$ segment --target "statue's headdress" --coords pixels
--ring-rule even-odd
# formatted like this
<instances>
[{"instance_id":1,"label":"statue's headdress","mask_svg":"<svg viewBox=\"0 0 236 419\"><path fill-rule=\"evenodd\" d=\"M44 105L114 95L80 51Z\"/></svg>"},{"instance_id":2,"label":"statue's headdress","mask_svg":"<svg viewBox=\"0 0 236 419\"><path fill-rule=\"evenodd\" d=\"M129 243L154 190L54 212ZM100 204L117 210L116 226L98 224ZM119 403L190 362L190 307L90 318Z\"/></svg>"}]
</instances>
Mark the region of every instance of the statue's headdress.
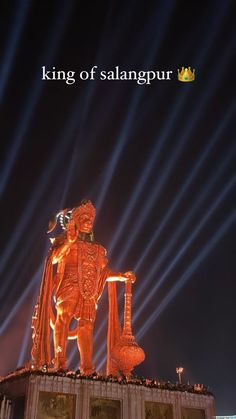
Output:
<instances>
[{"instance_id":1,"label":"statue's headdress","mask_svg":"<svg viewBox=\"0 0 236 419\"><path fill-rule=\"evenodd\" d=\"M75 207L72 211L70 219L71 218L78 218L82 215L86 214L87 215L94 220L96 215L96 210L91 201L89 200L83 200L78 207Z\"/></svg>"},{"instance_id":2,"label":"statue's headdress","mask_svg":"<svg viewBox=\"0 0 236 419\"><path fill-rule=\"evenodd\" d=\"M63 230L66 230L66 226L72 217L73 218L77 218L84 214L88 215L94 220L96 214L96 210L91 201L89 200L85 200L84 198L78 206L71 209L67 208L60 211L49 221L48 229L48 233L52 232L55 228L57 224L58 219Z\"/></svg>"}]
</instances>

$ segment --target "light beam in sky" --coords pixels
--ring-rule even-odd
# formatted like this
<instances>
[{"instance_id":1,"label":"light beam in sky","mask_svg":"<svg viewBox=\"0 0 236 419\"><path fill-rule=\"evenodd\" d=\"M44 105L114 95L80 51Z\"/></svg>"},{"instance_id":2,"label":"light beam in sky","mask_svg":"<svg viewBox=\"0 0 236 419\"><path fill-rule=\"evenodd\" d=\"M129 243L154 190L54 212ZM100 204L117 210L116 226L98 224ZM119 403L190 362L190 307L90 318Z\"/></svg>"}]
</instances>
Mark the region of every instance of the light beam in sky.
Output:
<instances>
[{"instance_id":1,"label":"light beam in sky","mask_svg":"<svg viewBox=\"0 0 236 419\"><path fill-rule=\"evenodd\" d=\"M183 287L203 261L207 258L214 249L217 244L224 236L231 227L236 221L236 214L235 209L227 218L225 222L221 225L217 231L205 245L186 270L180 278L171 289L163 299L156 309L145 321L136 336L137 340L140 340L147 332L160 315L166 308L171 301L176 297ZM102 359L98 364L97 369L98 371L102 369L106 361L105 355Z\"/></svg>"},{"instance_id":2,"label":"light beam in sky","mask_svg":"<svg viewBox=\"0 0 236 419\"><path fill-rule=\"evenodd\" d=\"M18 44L20 41L25 22L27 18L29 10L31 4L31 0L25 0L21 2L20 7L16 8L16 10L12 24L11 28L11 32L6 45L3 57L1 61L0 80L0 102L1 104L7 85L8 79L12 69L12 65L14 60Z\"/></svg>"},{"instance_id":3,"label":"light beam in sky","mask_svg":"<svg viewBox=\"0 0 236 419\"><path fill-rule=\"evenodd\" d=\"M135 229L131 235L127 239L122 249L122 252L117 262L118 265L122 264L129 250L135 241L138 235L145 224L151 210L155 202L158 202L161 193L183 150L186 143L189 139L194 126L203 114L208 101L214 92L217 83L222 77L222 73L224 72L232 50L232 42L231 42L222 57L212 77L209 82L208 87L205 91L202 96L201 104L197 103L196 106L197 109L193 110L192 118L185 125L183 132L180 133L180 140L171 154L169 160L162 171L162 175L151 192L142 209L141 214L136 224Z\"/></svg>"},{"instance_id":4,"label":"light beam in sky","mask_svg":"<svg viewBox=\"0 0 236 419\"><path fill-rule=\"evenodd\" d=\"M17 158L23 140L27 132L27 130L31 121L43 87L44 86L43 81L37 75L29 92L25 106L21 115L19 124L16 126L16 130L6 158L6 162L1 173L0 184L0 196L2 195L5 189L13 167ZM46 52L40 58L39 63L45 63L45 65L49 66L53 60L55 56L60 43L61 38L64 32L67 21L68 23L69 14L71 13L74 0L63 3L63 7L60 8L55 24L52 31L52 36L47 45L48 45Z\"/></svg>"}]
</instances>

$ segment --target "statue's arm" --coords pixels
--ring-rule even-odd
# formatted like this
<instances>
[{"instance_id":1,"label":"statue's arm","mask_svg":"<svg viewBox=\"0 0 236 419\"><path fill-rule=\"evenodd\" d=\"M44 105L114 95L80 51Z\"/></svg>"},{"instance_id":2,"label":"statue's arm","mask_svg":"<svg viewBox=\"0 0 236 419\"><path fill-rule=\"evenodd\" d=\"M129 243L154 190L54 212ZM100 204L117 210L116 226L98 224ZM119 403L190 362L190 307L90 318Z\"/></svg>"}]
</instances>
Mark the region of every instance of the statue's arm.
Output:
<instances>
[{"instance_id":1,"label":"statue's arm","mask_svg":"<svg viewBox=\"0 0 236 419\"><path fill-rule=\"evenodd\" d=\"M64 235L63 241L58 240L60 241L57 244L57 239L52 243L51 254L52 265L61 262L62 259L70 252L70 248L71 246L77 239L78 234L74 220L71 220L67 228L66 235L65 237Z\"/></svg>"},{"instance_id":2,"label":"statue's arm","mask_svg":"<svg viewBox=\"0 0 236 419\"><path fill-rule=\"evenodd\" d=\"M70 251L70 247L69 243L64 243L64 244L57 248L52 248L51 251L51 258L52 264L56 264L60 262L69 252Z\"/></svg>"},{"instance_id":3,"label":"statue's arm","mask_svg":"<svg viewBox=\"0 0 236 419\"><path fill-rule=\"evenodd\" d=\"M133 283L135 282L136 278L136 277L133 271L128 271L124 273L118 272L113 272L112 270L108 270L107 273L106 281L109 282L119 281L120 282L125 282L128 280L129 280Z\"/></svg>"},{"instance_id":4,"label":"statue's arm","mask_svg":"<svg viewBox=\"0 0 236 419\"><path fill-rule=\"evenodd\" d=\"M107 253L106 249L102 246L100 247L101 251L102 259L101 263L102 271L102 277L108 282L113 282L117 281L121 282L125 282L128 280L134 283L136 279L136 277L133 271L128 271L124 273L120 272L113 271L109 266L108 264Z\"/></svg>"}]
</instances>

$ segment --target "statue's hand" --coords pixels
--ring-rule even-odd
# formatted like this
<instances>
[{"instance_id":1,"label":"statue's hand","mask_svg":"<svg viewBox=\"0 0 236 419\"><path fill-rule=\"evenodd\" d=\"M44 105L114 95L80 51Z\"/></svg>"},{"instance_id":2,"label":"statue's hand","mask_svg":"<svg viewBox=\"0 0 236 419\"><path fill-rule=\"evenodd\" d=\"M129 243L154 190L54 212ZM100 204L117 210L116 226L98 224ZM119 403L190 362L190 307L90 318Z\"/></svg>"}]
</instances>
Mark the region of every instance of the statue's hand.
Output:
<instances>
[{"instance_id":1,"label":"statue's hand","mask_svg":"<svg viewBox=\"0 0 236 419\"><path fill-rule=\"evenodd\" d=\"M136 280L136 277L133 271L128 271L124 273L124 275L127 279L128 280L132 282L133 284Z\"/></svg>"},{"instance_id":2,"label":"statue's hand","mask_svg":"<svg viewBox=\"0 0 236 419\"><path fill-rule=\"evenodd\" d=\"M72 243L76 241L78 234L77 227L75 221L73 219L68 223L67 230L67 237L68 241Z\"/></svg>"}]
</instances>

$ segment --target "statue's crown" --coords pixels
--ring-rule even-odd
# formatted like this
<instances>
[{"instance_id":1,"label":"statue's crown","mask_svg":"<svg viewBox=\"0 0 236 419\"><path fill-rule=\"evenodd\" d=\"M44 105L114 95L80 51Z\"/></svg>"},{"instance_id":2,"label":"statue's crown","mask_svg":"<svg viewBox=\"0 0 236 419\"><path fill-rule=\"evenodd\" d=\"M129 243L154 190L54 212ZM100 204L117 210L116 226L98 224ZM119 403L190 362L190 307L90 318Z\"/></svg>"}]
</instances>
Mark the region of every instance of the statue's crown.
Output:
<instances>
[{"instance_id":1,"label":"statue's crown","mask_svg":"<svg viewBox=\"0 0 236 419\"><path fill-rule=\"evenodd\" d=\"M96 214L96 210L91 201L89 200L83 200L78 207L75 207L72 211L72 217L79 217L84 214L86 214L93 219L95 218Z\"/></svg>"},{"instance_id":2,"label":"statue's crown","mask_svg":"<svg viewBox=\"0 0 236 419\"><path fill-rule=\"evenodd\" d=\"M187 67L189 68L182 67L181 72L178 68L178 80L182 82L190 82L195 80L195 69L191 70L191 67Z\"/></svg>"}]
</instances>

